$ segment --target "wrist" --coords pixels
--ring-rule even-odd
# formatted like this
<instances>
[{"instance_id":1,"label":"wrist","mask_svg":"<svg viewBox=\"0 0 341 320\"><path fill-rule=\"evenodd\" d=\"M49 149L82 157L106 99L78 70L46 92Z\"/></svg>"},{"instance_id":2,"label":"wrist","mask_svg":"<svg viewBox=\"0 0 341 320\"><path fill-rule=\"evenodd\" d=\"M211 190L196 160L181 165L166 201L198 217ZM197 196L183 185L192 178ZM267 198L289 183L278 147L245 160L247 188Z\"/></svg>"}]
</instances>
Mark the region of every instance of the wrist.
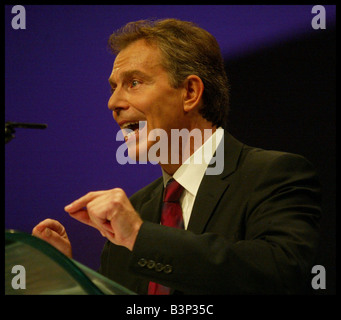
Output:
<instances>
[{"instance_id":1,"label":"wrist","mask_svg":"<svg viewBox=\"0 0 341 320\"><path fill-rule=\"evenodd\" d=\"M137 238L137 236L140 230L141 226L143 222L144 221L140 220L134 225L133 230L131 236L126 240L128 240L125 246L126 247L131 251L133 251L134 246Z\"/></svg>"}]
</instances>

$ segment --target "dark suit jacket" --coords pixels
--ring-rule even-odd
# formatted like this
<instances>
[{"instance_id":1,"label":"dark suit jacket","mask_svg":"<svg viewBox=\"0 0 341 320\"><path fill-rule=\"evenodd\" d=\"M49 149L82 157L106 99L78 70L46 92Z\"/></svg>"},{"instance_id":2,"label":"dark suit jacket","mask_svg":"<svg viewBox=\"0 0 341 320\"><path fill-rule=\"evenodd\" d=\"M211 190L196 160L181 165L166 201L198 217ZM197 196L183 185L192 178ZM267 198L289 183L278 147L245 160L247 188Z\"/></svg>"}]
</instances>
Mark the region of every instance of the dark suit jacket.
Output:
<instances>
[{"instance_id":1,"label":"dark suit jacket","mask_svg":"<svg viewBox=\"0 0 341 320\"><path fill-rule=\"evenodd\" d=\"M149 281L157 282L172 288L174 294L283 294L304 293L312 278L311 270L319 238L320 198L320 186L314 170L309 162L301 156L277 151L268 151L244 145L225 131L224 143L218 147L224 146L225 166L221 175L205 175L198 191L187 230L181 230L160 225L160 219L163 189L162 177L142 189L132 196L130 200L144 221L139 232L132 252L125 248L107 242L103 248L100 271L104 275L139 294L146 294Z\"/></svg>"}]
</instances>

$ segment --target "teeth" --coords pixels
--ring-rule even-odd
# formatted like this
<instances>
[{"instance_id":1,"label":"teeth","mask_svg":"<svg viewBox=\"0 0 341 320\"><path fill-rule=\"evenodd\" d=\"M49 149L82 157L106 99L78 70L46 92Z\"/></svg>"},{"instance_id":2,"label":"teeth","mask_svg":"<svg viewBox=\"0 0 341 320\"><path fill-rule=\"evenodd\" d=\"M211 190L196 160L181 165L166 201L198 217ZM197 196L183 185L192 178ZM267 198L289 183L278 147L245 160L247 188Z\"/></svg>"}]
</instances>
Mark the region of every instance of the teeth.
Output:
<instances>
[{"instance_id":1,"label":"teeth","mask_svg":"<svg viewBox=\"0 0 341 320\"><path fill-rule=\"evenodd\" d=\"M124 129L132 125L135 125L140 123L137 121L135 122L127 122L122 125L121 128Z\"/></svg>"},{"instance_id":2,"label":"teeth","mask_svg":"<svg viewBox=\"0 0 341 320\"><path fill-rule=\"evenodd\" d=\"M135 133L135 131L133 131L129 132L125 137L126 140L130 138L130 136L134 135L138 132L138 128Z\"/></svg>"},{"instance_id":3,"label":"teeth","mask_svg":"<svg viewBox=\"0 0 341 320\"><path fill-rule=\"evenodd\" d=\"M121 129L123 133L126 142L131 136L132 136L137 134L141 128L142 130L146 125L147 122L145 121L134 121L132 122L127 122L121 125ZM134 129L136 130L131 129L137 126L135 125L138 125L138 128Z\"/></svg>"},{"instance_id":4,"label":"teeth","mask_svg":"<svg viewBox=\"0 0 341 320\"><path fill-rule=\"evenodd\" d=\"M126 141L132 136L136 134L139 130L140 129L133 130L129 127L131 126L140 124L139 123L139 121L134 121L136 122L127 122L122 125L121 128L123 132L125 140Z\"/></svg>"}]
</instances>

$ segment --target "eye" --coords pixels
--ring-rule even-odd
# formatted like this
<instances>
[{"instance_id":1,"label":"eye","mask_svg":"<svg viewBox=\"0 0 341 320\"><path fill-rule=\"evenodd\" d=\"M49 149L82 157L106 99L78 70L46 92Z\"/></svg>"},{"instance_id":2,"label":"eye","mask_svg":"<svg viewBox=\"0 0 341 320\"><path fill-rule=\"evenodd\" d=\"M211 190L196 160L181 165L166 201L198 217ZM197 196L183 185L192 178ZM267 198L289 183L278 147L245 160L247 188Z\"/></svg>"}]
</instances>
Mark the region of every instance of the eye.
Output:
<instances>
[{"instance_id":1,"label":"eye","mask_svg":"<svg viewBox=\"0 0 341 320\"><path fill-rule=\"evenodd\" d=\"M115 92L115 88L111 87L110 88L110 93L111 95Z\"/></svg>"},{"instance_id":2,"label":"eye","mask_svg":"<svg viewBox=\"0 0 341 320\"><path fill-rule=\"evenodd\" d=\"M131 81L131 87L133 88L140 84L141 83L137 80L135 79Z\"/></svg>"}]
</instances>

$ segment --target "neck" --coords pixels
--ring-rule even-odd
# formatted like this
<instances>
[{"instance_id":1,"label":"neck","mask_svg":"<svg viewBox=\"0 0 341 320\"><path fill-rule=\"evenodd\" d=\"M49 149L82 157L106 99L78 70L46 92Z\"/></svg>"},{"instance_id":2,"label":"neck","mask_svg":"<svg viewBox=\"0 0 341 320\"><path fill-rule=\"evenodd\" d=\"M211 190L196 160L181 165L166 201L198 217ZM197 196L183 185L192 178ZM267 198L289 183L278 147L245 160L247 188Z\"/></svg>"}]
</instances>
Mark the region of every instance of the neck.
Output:
<instances>
[{"instance_id":1,"label":"neck","mask_svg":"<svg viewBox=\"0 0 341 320\"><path fill-rule=\"evenodd\" d=\"M204 144L206 140L210 138L215 131L216 127L209 124L205 126L197 127L190 130L184 129L175 132L179 134L175 134L169 139L168 150L168 163L159 163L163 170L169 174L169 175L173 175L184 162L198 149Z\"/></svg>"}]
</instances>

